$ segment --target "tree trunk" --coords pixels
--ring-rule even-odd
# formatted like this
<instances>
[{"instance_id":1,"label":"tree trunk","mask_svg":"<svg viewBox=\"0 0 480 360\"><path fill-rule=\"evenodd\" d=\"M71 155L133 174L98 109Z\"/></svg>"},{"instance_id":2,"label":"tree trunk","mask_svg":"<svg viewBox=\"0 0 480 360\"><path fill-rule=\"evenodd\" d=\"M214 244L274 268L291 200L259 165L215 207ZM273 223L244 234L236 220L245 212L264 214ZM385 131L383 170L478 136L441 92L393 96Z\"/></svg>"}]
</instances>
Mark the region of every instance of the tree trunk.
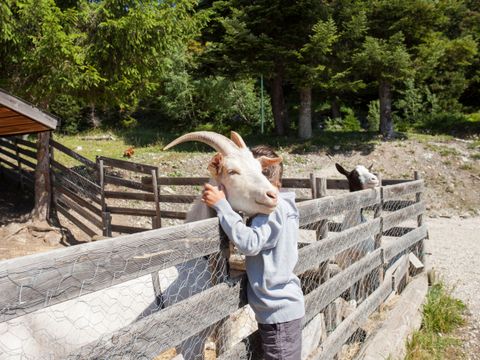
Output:
<instances>
[{"instance_id":1,"label":"tree trunk","mask_svg":"<svg viewBox=\"0 0 480 360\"><path fill-rule=\"evenodd\" d=\"M332 100L331 106L331 110L332 116L334 119L337 118L341 118L341 114L339 105L338 100L336 97Z\"/></svg>"},{"instance_id":2,"label":"tree trunk","mask_svg":"<svg viewBox=\"0 0 480 360\"><path fill-rule=\"evenodd\" d=\"M101 120L96 116L95 109L95 105L93 104L91 104L90 109L90 120L93 127L96 128L100 127L101 124Z\"/></svg>"},{"instance_id":3,"label":"tree trunk","mask_svg":"<svg viewBox=\"0 0 480 360\"><path fill-rule=\"evenodd\" d=\"M283 89L283 73L282 66L278 65L272 81L271 92L271 100L272 110L274 119L276 134L279 135L285 135L286 114L286 110L284 94Z\"/></svg>"},{"instance_id":4,"label":"tree trunk","mask_svg":"<svg viewBox=\"0 0 480 360\"><path fill-rule=\"evenodd\" d=\"M302 139L308 139L312 137L312 129L311 106L311 87L302 87L299 92L300 96L299 121L298 132L298 136Z\"/></svg>"},{"instance_id":5,"label":"tree trunk","mask_svg":"<svg viewBox=\"0 0 480 360\"><path fill-rule=\"evenodd\" d=\"M50 131L38 133L37 148L37 164L35 172L35 206L32 215L33 222L44 222L48 220L49 216L51 196L50 167L49 168L50 159L49 142L51 134Z\"/></svg>"},{"instance_id":6,"label":"tree trunk","mask_svg":"<svg viewBox=\"0 0 480 360\"><path fill-rule=\"evenodd\" d=\"M380 113L380 132L386 140L393 137L393 125L391 104L392 102L391 88L391 84L385 81L381 81L379 85L379 91Z\"/></svg>"}]
</instances>

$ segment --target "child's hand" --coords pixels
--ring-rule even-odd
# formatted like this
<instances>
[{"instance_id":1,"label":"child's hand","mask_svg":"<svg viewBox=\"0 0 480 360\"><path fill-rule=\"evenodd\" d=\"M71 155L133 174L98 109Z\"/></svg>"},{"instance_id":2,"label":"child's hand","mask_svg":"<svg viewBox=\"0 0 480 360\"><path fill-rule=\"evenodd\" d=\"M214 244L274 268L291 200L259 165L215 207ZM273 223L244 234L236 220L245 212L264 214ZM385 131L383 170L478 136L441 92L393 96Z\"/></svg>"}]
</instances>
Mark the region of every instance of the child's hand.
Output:
<instances>
[{"instance_id":1,"label":"child's hand","mask_svg":"<svg viewBox=\"0 0 480 360\"><path fill-rule=\"evenodd\" d=\"M202 201L206 203L209 207L211 207L219 201L226 198L224 191L219 188L221 187L212 186L211 184L205 183L204 188L202 196Z\"/></svg>"}]
</instances>

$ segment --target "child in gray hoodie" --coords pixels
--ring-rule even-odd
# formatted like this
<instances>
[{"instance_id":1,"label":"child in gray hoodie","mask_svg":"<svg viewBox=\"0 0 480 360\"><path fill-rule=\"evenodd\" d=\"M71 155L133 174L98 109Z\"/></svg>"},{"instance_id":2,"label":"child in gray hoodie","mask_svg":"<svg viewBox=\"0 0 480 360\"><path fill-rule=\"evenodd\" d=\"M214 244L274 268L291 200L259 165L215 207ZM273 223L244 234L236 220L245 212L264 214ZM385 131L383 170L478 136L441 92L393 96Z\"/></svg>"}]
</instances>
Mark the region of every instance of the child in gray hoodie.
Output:
<instances>
[{"instance_id":1,"label":"child in gray hoodie","mask_svg":"<svg viewBox=\"0 0 480 360\"><path fill-rule=\"evenodd\" d=\"M256 316L266 360L301 360L301 339L302 319L305 313L304 306L304 299L299 279L293 272L298 259L297 242L299 235L299 214L295 202L295 194L291 192L279 192L277 209L269 215L259 214L250 219L248 226L244 224L240 215L234 212L227 200L223 191L206 183L202 201L216 210L221 226L229 238L246 257L246 269L248 280L247 293L248 301ZM283 169L281 163L264 169L264 173L272 184L280 189ZM269 147L261 145L251 149L255 157L265 156L272 157L277 157L276 153Z\"/></svg>"}]
</instances>

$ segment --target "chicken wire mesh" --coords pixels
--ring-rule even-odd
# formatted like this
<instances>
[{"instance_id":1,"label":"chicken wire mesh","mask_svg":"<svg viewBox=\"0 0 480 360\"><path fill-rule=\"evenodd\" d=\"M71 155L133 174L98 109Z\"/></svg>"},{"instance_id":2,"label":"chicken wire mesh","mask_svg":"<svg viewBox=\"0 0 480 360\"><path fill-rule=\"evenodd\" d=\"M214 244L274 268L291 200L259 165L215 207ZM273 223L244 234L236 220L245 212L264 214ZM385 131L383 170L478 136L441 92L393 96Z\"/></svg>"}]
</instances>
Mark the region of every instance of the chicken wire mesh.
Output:
<instances>
[{"instance_id":1,"label":"chicken wire mesh","mask_svg":"<svg viewBox=\"0 0 480 360\"><path fill-rule=\"evenodd\" d=\"M29 266L35 270L16 273L0 272L0 282L17 284L19 276L29 278L27 286L30 291L38 292L43 303L36 311L12 318L7 315L17 309L10 304L21 303L23 285L16 287L16 293L6 295L0 319L6 321L0 322L0 359L16 359L111 358L167 360L179 355L186 359L217 359L243 341L244 347L243 358L257 358L258 344L254 337L249 337L257 328L253 312L247 305L237 309L242 300L231 296L224 296L213 288L220 285L227 292L236 287L232 278L243 274L242 256L233 247L230 262L223 259L224 252L212 252L210 248L202 249L197 241L195 251L209 255L192 258L192 253L174 250L167 255L170 262L174 259L175 266L160 266L165 249L160 246L158 254L150 248L146 255L140 244L129 252L129 256L118 259L114 249L91 260L101 273L107 269L103 279L86 279L82 272L83 254L68 259L69 271L62 274L46 287L43 274L52 268ZM352 207L327 218L301 227L298 241L300 266L314 245L350 230L348 238L343 241L342 250L322 257L305 271L298 272L306 300L307 315L304 320L302 360L320 347L345 319L349 317L381 285L384 272L403 253L414 251L420 256L418 245L405 250L387 263L383 263L378 248L387 246L416 227L418 223L416 216L405 217L381 236L373 230L381 230L379 217L403 209L418 200L414 193L401 198L367 206ZM359 323L358 329L346 339L345 344L339 351L341 359L351 356L371 330ZM73 280L80 296L49 306L50 300L66 282ZM126 282L119 282L136 255L144 258L138 276L130 276ZM96 291L88 290L88 285L98 281L111 282L112 286L106 286ZM151 265L155 258L155 267L162 270L144 274ZM222 314L220 310L230 301L228 314ZM94 181L93 175L86 170L83 175ZM109 262L116 263L109 271ZM305 197L307 190L298 191ZM373 223L369 231L364 230Z\"/></svg>"}]
</instances>

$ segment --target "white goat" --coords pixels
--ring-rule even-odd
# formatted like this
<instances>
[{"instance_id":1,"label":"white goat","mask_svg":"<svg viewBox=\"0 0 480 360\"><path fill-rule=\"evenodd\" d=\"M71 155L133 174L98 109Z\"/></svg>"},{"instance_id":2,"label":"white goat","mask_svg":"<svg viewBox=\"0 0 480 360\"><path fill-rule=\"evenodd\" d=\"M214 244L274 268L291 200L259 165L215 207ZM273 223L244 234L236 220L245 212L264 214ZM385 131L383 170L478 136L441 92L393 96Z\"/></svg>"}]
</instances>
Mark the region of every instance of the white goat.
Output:
<instances>
[{"instance_id":1,"label":"white goat","mask_svg":"<svg viewBox=\"0 0 480 360\"><path fill-rule=\"evenodd\" d=\"M159 309L155 301L155 297L150 274L71 300L45 308L0 324L0 359L60 359L84 345L121 328ZM274 210L277 202L276 190L262 174L262 167L281 161L281 158L274 159L266 158L255 159L239 135L232 131L232 140L218 134L209 132L197 132L182 136L167 146L168 148L185 141L200 141L208 144L218 151L211 161L208 167L214 181L225 188L228 200L234 209L248 214L269 213ZM211 286L211 275L207 260L201 258L159 272L160 285L163 290L164 307L182 300ZM201 202L197 201L187 217L188 221L199 220L216 215ZM202 342L197 341L192 344L184 343L183 349L188 345L190 351L184 353L186 358L192 358L200 354L199 349L194 346Z\"/></svg>"},{"instance_id":2,"label":"white goat","mask_svg":"<svg viewBox=\"0 0 480 360\"><path fill-rule=\"evenodd\" d=\"M216 133L204 132L198 132L187 134L177 139L165 147L165 150L185 141L198 141L206 143L218 151L211 161L208 167L211 177L211 183L221 185L225 191L227 199L234 209L242 212L248 216L260 213L269 214L275 209L277 202L277 190L266 178L262 173L262 168L281 162L282 158L274 158L262 157L255 159L240 135L232 131L230 139ZM228 332L229 341L240 340L242 331L248 333L255 330L256 324L248 309L244 309L231 316L228 327L223 330ZM191 338L183 343L177 351L181 352L186 360L202 357L205 334ZM195 221L216 216L216 213L198 198L187 215L186 222ZM191 267L202 268L204 273L210 273L210 268L207 261L191 260Z\"/></svg>"}]
</instances>

